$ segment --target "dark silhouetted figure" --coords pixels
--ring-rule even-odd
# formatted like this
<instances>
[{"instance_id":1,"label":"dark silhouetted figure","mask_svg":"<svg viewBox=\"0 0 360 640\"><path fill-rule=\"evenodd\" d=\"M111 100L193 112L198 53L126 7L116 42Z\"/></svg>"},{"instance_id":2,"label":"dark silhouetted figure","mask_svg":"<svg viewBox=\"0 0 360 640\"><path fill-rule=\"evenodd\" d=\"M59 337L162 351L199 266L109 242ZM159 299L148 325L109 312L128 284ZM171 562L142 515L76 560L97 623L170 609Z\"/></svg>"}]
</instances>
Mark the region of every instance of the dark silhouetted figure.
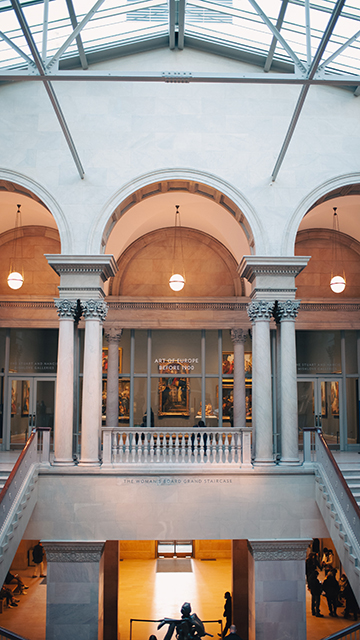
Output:
<instances>
[{"instance_id":1,"label":"dark silhouetted figure","mask_svg":"<svg viewBox=\"0 0 360 640\"><path fill-rule=\"evenodd\" d=\"M322 584L318 579L319 572L316 569L309 577L308 581L308 585L312 596L311 605L312 611L312 615L318 617L324 617L320 612L320 599L323 588Z\"/></svg>"},{"instance_id":2,"label":"dark silhouetted figure","mask_svg":"<svg viewBox=\"0 0 360 640\"><path fill-rule=\"evenodd\" d=\"M331 569L328 573L323 583L323 590L325 594L328 603L329 611L329 615L332 617L337 617L337 613L338 599L340 588L338 581L336 579L336 569Z\"/></svg>"},{"instance_id":3,"label":"dark silhouetted figure","mask_svg":"<svg viewBox=\"0 0 360 640\"><path fill-rule=\"evenodd\" d=\"M224 595L225 600L223 616L225 619L225 626L222 633L222 637L226 636L226 634L229 630L231 625L232 619L232 598L230 593L227 591Z\"/></svg>"},{"instance_id":4,"label":"dark silhouetted figure","mask_svg":"<svg viewBox=\"0 0 360 640\"><path fill-rule=\"evenodd\" d=\"M160 629L163 625L168 624L169 628L163 640L171 640L172 636L175 630L177 640L197 640L205 636L210 636L211 634L206 633L202 622L195 613L191 614L191 604L186 602L181 606L181 616L182 614L181 620L169 618L165 618L161 620L157 628Z\"/></svg>"},{"instance_id":5,"label":"dark silhouetted figure","mask_svg":"<svg viewBox=\"0 0 360 640\"><path fill-rule=\"evenodd\" d=\"M349 618L351 613L353 614L355 622L357 620L358 612L358 605L354 594L347 577L346 574L342 574L340 581L340 597L345 600L345 609L343 615L345 618Z\"/></svg>"},{"instance_id":6,"label":"dark silhouetted figure","mask_svg":"<svg viewBox=\"0 0 360 640\"><path fill-rule=\"evenodd\" d=\"M224 637L230 640L242 640L238 634L237 635L237 630L235 625L231 625L230 628L230 633L226 636Z\"/></svg>"}]
</instances>

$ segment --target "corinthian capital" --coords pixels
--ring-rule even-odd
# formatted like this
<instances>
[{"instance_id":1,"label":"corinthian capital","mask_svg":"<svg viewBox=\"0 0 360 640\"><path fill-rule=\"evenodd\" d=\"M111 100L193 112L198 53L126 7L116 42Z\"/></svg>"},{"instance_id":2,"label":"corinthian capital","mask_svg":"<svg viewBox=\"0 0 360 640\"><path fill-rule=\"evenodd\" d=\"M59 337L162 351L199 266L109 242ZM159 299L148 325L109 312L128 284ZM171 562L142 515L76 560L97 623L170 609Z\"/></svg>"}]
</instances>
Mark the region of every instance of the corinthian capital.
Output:
<instances>
[{"instance_id":1,"label":"corinthian capital","mask_svg":"<svg viewBox=\"0 0 360 640\"><path fill-rule=\"evenodd\" d=\"M104 330L104 334L109 344L110 343L118 343L120 340L123 332L123 328L113 327L105 327Z\"/></svg>"},{"instance_id":2,"label":"corinthian capital","mask_svg":"<svg viewBox=\"0 0 360 640\"><path fill-rule=\"evenodd\" d=\"M277 302L274 309L274 317L277 322L280 322L284 320L295 320L297 316L300 304L300 301L288 300L284 302Z\"/></svg>"},{"instance_id":3,"label":"corinthian capital","mask_svg":"<svg viewBox=\"0 0 360 640\"><path fill-rule=\"evenodd\" d=\"M55 307L56 305L58 315L60 319L70 319L74 320L76 317L78 312L77 301L65 299L55 299Z\"/></svg>"},{"instance_id":4,"label":"corinthian capital","mask_svg":"<svg viewBox=\"0 0 360 640\"><path fill-rule=\"evenodd\" d=\"M248 305L247 310L249 317L252 322L257 322L255 321L263 320L262 321L271 319L275 303L276 302L260 301L255 300Z\"/></svg>"},{"instance_id":5,"label":"corinthian capital","mask_svg":"<svg viewBox=\"0 0 360 640\"><path fill-rule=\"evenodd\" d=\"M248 336L248 332L246 330L239 328L232 328L230 334L231 332L231 339L234 344L245 344L246 341Z\"/></svg>"},{"instance_id":6,"label":"corinthian capital","mask_svg":"<svg viewBox=\"0 0 360 640\"><path fill-rule=\"evenodd\" d=\"M83 310L83 315L85 320L90 319L98 319L101 323L105 320L108 310L108 306L106 302L102 300L95 300L92 299L82 302Z\"/></svg>"}]
</instances>

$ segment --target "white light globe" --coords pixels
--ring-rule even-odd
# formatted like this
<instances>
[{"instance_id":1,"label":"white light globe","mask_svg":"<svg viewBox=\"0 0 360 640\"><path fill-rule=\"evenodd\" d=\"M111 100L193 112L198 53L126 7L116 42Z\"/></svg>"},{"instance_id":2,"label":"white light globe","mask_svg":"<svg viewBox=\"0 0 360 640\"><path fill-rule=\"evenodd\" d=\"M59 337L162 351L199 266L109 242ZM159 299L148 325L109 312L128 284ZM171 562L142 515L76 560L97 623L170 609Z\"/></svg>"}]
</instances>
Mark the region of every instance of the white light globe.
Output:
<instances>
[{"instance_id":1,"label":"white light globe","mask_svg":"<svg viewBox=\"0 0 360 640\"><path fill-rule=\"evenodd\" d=\"M7 279L8 286L12 289L15 290L19 289L23 285L24 279L22 275L18 272L14 271L14 272L10 273Z\"/></svg>"},{"instance_id":2,"label":"white light globe","mask_svg":"<svg viewBox=\"0 0 360 640\"><path fill-rule=\"evenodd\" d=\"M172 275L169 281L169 285L172 290L175 291L181 291L185 285L185 281L184 277L180 274L175 274L173 275Z\"/></svg>"},{"instance_id":3,"label":"white light globe","mask_svg":"<svg viewBox=\"0 0 360 640\"><path fill-rule=\"evenodd\" d=\"M335 293L342 293L346 287L346 283L343 277L341 276L334 276L331 280L330 282L330 286L331 290Z\"/></svg>"}]
</instances>

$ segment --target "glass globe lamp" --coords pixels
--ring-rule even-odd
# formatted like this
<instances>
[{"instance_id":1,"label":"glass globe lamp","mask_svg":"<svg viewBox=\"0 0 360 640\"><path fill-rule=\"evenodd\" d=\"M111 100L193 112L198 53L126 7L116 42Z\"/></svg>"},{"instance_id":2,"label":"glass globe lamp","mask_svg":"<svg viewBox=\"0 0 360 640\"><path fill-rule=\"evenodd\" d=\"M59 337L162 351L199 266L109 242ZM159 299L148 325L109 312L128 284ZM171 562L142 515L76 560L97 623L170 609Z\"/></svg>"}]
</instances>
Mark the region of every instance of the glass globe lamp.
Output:
<instances>
[{"instance_id":1,"label":"glass globe lamp","mask_svg":"<svg viewBox=\"0 0 360 640\"><path fill-rule=\"evenodd\" d=\"M345 279L341 276L337 275L332 277L330 282L330 286L331 290L335 293L341 293L345 290L346 284Z\"/></svg>"},{"instance_id":2,"label":"glass globe lamp","mask_svg":"<svg viewBox=\"0 0 360 640\"><path fill-rule=\"evenodd\" d=\"M23 284L24 280L24 278L22 274L18 272L14 271L9 274L7 281L8 285L11 289L15 290L20 289Z\"/></svg>"},{"instance_id":3,"label":"glass globe lamp","mask_svg":"<svg viewBox=\"0 0 360 640\"><path fill-rule=\"evenodd\" d=\"M173 275L172 275L169 281L169 285L172 290L177 292L182 290L185 284L185 280L183 276L180 274L175 274Z\"/></svg>"}]
</instances>

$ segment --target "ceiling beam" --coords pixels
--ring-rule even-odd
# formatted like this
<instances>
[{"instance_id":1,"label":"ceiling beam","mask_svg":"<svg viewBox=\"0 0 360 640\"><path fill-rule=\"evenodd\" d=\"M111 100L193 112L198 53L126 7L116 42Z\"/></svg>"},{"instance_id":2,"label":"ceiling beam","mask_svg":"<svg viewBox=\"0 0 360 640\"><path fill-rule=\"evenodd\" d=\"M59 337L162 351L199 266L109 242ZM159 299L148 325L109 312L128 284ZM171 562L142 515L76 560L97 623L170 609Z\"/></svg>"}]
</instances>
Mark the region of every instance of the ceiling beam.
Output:
<instances>
[{"instance_id":1,"label":"ceiling beam","mask_svg":"<svg viewBox=\"0 0 360 640\"><path fill-rule=\"evenodd\" d=\"M49 0L44 0L43 24L42 50L42 58L44 62L46 59L47 53L47 49L48 27L49 5Z\"/></svg>"},{"instance_id":2,"label":"ceiling beam","mask_svg":"<svg viewBox=\"0 0 360 640\"><path fill-rule=\"evenodd\" d=\"M173 83L254 84L308 86L358 87L360 83L360 75L328 75L311 78L298 77L294 74L276 73L268 74L260 73L234 74L203 72L185 72L181 71L167 72L141 72L131 71L127 72L89 71L85 74L77 70L58 70L41 75L22 70L10 70L4 71L0 70L0 82L18 82L22 81L37 82L77 82L81 81L104 82L160 82Z\"/></svg>"},{"instance_id":3,"label":"ceiling beam","mask_svg":"<svg viewBox=\"0 0 360 640\"><path fill-rule=\"evenodd\" d=\"M302 87L285 139L274 167L271 177L272 182L276 181L277 176L295 130L299 118L308 92L310 88L310 83ZM318 68L324 52L346 0L338 0L336 4L320 43L309 70L307 76L309 80L313 79Z\"/></svg>"},{"instance_id":4,"label":"ceiling beam","mask_svg":"<svg viewBox=\"0 0 360 640\"><path fill-rule=\"evenodd\" d=\"M325 69L328 65L356 40L359 39L360 35L360 30L359 30L338 49L328 58L319 66L319 70Z\"/></svg>"},{"instance_id":5,"label":"ceiling beam","mask_svg":"<svg viewBox=\"0 0 360 640\"><path fill-rule=\"evenodd\" d=\"M170 50L174 50L176 45L176 4L177 4L176 0L169 0L169 46Z\"/></svg>"},{"instance_id":6,"label":"ceiling beam","mask_svg":"<svg viewBox=\"0 0 360 640\"><path fill-rule=\"evenodd\" d=\"M46 79L45 68L31 33L19 2L19 0L10 0L32 55L39 74L44 81L44 86L47 92L59 123L63 132L81 178L83 179L85 173L76 149L64 116L54 90L51 83Z\"/></svg>"},{"instance_id":7,"label":"ceiling beam","mask_svg":"<svg viewBox=\"0 0 360 640\"><path fill-rule=\"evenodd\" d=\"M178 0L177 5L178 3L178 49L180 50L184 49L185 24L185 10L186 0Z\"/></svg>"},{"instance_id":8,"label":"ceiling beam","mask_svg":"<svg viewBox=\"0 0 360 640\"><path fill-rule=\"evenodd\" d=\"M76 38L77 47L78 47L79 56L81 64L83 70L88 70L88 64L80 34ZM66 0L66 2L71 22L73 29L75 29L78 25L78 24L73 4L72 0Z\"/></svg>"},{"instance_id":9,"label":"ceiling beam","mask_svg":"<svg viewBox=\"0 0 360 640\"><path fill-rule=\"evenodd\" d=\"M277 37L273 36L271 44L266 61L264 67L264 72L269 72L273 59L277 43ZM280 32L283 22L286 10L289 0L283 0L276 25L276 29Z\"/></svg>"},{"instance_id":10,"label":"ceiling beam","mask_svg":"<svg viewBox=\"0 0 360 640\"><path fill-rule=\"evenodd\" d=\"M0 32L0 38L5 42L25 60L29 65L33 66L33 60L24 52L1 31Z\"/></svg>"}]
</instances>

